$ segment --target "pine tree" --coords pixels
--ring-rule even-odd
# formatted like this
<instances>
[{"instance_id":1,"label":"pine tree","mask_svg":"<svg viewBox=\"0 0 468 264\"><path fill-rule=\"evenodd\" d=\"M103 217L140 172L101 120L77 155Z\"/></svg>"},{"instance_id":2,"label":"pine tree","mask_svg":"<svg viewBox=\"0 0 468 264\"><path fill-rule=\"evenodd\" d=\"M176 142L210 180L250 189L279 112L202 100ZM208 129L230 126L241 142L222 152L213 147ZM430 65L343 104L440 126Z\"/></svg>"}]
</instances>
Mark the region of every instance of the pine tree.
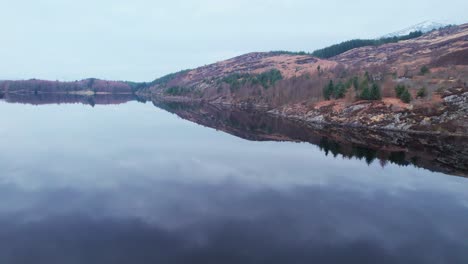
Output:
<instances>
[{"instance_id":1,"label":"pine tree","mask_svg":"<svg viewBox=\"0 0 468 264\"><path fill-rule=\"evenodd\" d=\"M345 96L346 92L346 88L342 82L341 81L336 85L334 87L333 94L335 99L343 98Z\"/></svg>"},{"instance_id":2,"label":"pine tree","mask_svg":"<svg viewBox=\"0 0 468 264\"><path fill-rule=\"evenodd\" d=\"M370 91L368 87L369 86L365 86L362 90L361 95L360 93L360 98L364 100L369 100L370 98Z\"/></svg>"},{"instance_id":3,"label":"pine tree","mask_svg":"<svg viewBox=\"0 0 468 264\"><path fill-rule=\"evenodd\" d=\"M368 71L365 72L365 77L367 81L370 81L371 79Z\"/></svg>"},{"instance_id":4,"label":"pine tree","mask_svg":"<svg viewBox=\"0 0 468 264\"><path fill-rule=\"evenodd\" d=\"M403 93L406 89L407 88L403 85L397 85L395 88L396 97L401 98L401 97Z\"/></svg>"},{"instance_id":5,"label":"pine tree","mask_svg":"<svg viewBox=\"0 0 468 264\"><path fill-rule=\"evenodd\" d=\"M326 100L330 100L332 95L334 91L334 85L332 80L330 80L328 85L325 86L323 90L323 95Z\"/></svg>"},{"instance_id":6,"label":"pine tree","mask_svg":"<svg viewBox=\"0 0 468 264\"><path fill-rule=\"evenodd\" d=\"M422 97L426 97L427 93L426 89L427 88L423 87L419 89L417 93L417 97L424 98Z\"/></svg>"},{"instance_id":7,"label":"pine tree","mask_svg":"<svg viewBox=\"0 0 468 264\"><path fill-rule=\"evenodd\" d=\"M402 101L406 103L410 103L411 99L411 95L407 89L405 89L402 94L400 98L401 98Z\"/></svg>"},{"instance_id":8,"label":"pine tree","mask_svg":"<svg viewBox=\"0 0 468 264\"><path fill-rule=\"evenodd\" d=\"M379 100L381 99L381 95L379 86L375 83L373 83L370 91L370 99L373 100Z\"/></svg>"},{"instance_id":9,"label":"pine tree","mask_svg":"<svg viewBox=\"0 0 468 264\"><path fill-rule=\"evenodd\" d=\"M354 88L356 91L359 90L359 80L358 76L354 76L353 79L353 84Z\"/></svg>"}]
</instances>

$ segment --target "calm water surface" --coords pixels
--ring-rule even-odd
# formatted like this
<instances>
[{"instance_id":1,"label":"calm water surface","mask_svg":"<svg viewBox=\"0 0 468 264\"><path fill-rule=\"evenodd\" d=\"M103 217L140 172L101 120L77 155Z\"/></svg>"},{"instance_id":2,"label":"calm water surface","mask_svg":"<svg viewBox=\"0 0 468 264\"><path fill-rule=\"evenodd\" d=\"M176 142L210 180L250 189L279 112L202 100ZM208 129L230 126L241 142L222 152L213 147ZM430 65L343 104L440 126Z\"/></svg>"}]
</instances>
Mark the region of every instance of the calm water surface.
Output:
<instances>
[{"instance_id":1,"label":"calm water surface","mask_svg":"<svg viewBox=\"0 0 468 264\"><path fill-rule=\"evenodd\" d=\"M263 141L251 141L188 121L148 103L131 102L118 105L51 104L38 106L0 102L0 263L283 263L468 263L468 179L431 171L420 166L349 157L341 154L325 155L323 148L310 143Z\"/></svg>"}]
</instances>

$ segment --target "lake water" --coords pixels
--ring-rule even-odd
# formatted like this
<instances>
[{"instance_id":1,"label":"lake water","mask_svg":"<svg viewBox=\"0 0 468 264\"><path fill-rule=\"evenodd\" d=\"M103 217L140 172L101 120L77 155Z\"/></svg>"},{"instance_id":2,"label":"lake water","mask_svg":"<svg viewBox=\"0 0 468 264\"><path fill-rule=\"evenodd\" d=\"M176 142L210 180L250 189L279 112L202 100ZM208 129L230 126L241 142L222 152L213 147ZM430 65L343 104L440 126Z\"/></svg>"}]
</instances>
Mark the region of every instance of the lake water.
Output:
<instances>
[{"instance_id":1,"label":"lake water","mask_svg":"<svg viewBox=\"0 0 468 264\"><path fill-rule=\"evenodd\" d=\"M412 139L393 134L377 135L295 126L285 121L240 111L220 111L160 103L142 103L134 101L114 105L86 104L23 104L0 101L0 263L251 263L468 263L468 183L466 165L468 155L464 140L417 136Z\"/></svg>"}]
</instances>

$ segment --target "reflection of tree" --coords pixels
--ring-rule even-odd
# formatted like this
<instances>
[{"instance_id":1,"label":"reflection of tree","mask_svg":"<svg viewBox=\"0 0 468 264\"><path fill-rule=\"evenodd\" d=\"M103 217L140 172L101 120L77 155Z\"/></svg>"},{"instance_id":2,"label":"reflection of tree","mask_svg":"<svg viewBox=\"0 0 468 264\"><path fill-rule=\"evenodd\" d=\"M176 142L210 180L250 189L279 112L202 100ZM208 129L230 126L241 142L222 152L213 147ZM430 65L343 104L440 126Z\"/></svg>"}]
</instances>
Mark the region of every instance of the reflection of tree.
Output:
<instances>
[{"instance_id":1,"label":"reflection of tree","mask_svg":"<svg viewBox=\"0 0 468 264\"><path fill-rule=\"evenodd\" d=\"M337 142L329 139L325 137L322 137L319 143L319 148L324 151L327 156L330 151L334 157L338 157L336 156L341 153L340 148L340 144Z\"/></svg>"},{"instance_id":2,"label":"reflection of tree","mask_svg":"<svg viewBox=\"0 0 468 264\"><path fill-rule=\"evenodd\" d=\"M374 161L377 155L377 151L376 150L360 146L353 146L352 149L352 156L356 157L361 160L361 159L365 159L366 163L369 165Z\"/></svg>"},{"instance_id":3,"label":"reflection of tree","mask_svg":"<svg viewBox=\"0 0 468 264\"><path fill-rule=\"evenodd\" d=\"M147 99L142 97L136 96L135 95L135 100L138 102L142 103L146 103L147 101Z\"/></svg>"},{"instance_id":4,"label":"reflection of tree","mask_svg":"<svg viewBox=\"0 0 468 264\"><path fill-rule=\"evenodd\" d=\"M335 158L340 154L347 158L356 158L360 160L365 159L366 163L370 165L376 158L377 154L377 151L373 149L367 148L360 146L352 146L351 152L347 152L342 150L342 145L339 141L332 140L326 137L322 137L320 140L319 145L320 150L324 151L326 156L330 151Z\"/></svg>"},{"instance_id":5,"label":"reflection of tree","mask_svg":"<svg viewBox=\"0 0 468 264\"><path fill-rule=\"evenodd\" d=\"M351 151L345 151L346 147L342 143L323 136L320 140L318 145L320 150L324 152L327 157L330 152L335 158L340 154L344 157L351 159L352 158L356 158L360 160L364 160L368 165L372 164L378 155L378 150L362 146L354 145L351 146ZM401 151L397 151L393 152L390 152L386 155L381 155L379 162L382 167L385 167L389 161L392 163L402 166L407 166L410 164L418 165L419 158L415 156L408 160L406 160L406 156L405 152ZM388 158L383 157L388 155Z\"/></svg>"},{"instance_id":6,"label":"reflection of tree","mask_svg":"<svg viewBox=\"0 0 468 264\"><path fill-rule=\"evenodd\" d=\"M387 164L388 163L386 159L379 159L380 164L382 168L385 168Z\"/></svg>"},{"instance_id":7,"label":"reflection of tree","mask_svg":"<svg viewBox=\"0 0 468 264\"><path fill-rule=\"evenodd\" d=\"M95 102L93 97L87 97L86 100L87 104L92 105L90 106L94 107L96 103Z\"/></svg>"},{"instance_id":8,"label":"reflection of tree","mask_svg":"<svg viewBox=\"0 0 468 264\"><path fill-rule=\"evenodd\" d=\"M401 151L397 152L393 152L389 154L388 160L392 162L393 163L403 166L407 166L411 163L406 160L406 156L405 152Z\"/></svg>"},{"instance_id":9,"label":"reflection of tree","mask_svg":"<svg viewBox=\"0 0 468 264\"><path fill-rule=\"evenodd\" d=\"M386 166L388 162L403 166L414 165L432 170L461 175L468 175L468 157L464 147L467 143L466 139L447 137L438 137L427 135L420 135L416 136L401 132L377 131L331 126L313 126L303 125L290 120L269 115L254 109L249 110L202 103L185 103L161 101L152 101L156 106L176 114L182 118L249 140L260 141L295 141L308 142L318 146L327 156L330 152L335 158L339 155L348 159L355 158L365 161L369 165L378 159L382 167ZM440 153L444 153L444 159L439 158Z\"/></svg>"}]
</instances>

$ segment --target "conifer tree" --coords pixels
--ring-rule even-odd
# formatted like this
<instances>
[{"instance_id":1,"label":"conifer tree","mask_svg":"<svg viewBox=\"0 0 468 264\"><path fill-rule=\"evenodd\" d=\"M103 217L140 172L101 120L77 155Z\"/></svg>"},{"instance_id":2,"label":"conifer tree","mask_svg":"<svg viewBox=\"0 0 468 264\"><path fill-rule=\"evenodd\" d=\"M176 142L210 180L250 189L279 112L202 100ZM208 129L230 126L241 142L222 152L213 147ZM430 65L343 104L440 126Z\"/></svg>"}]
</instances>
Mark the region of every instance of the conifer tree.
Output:
<instances>
[{"instance_id":1,"label":"conifer tree","mask_svg":"<svg viewBox=\"0 0 468 264\"><path fill-rule=\"evenodd\" d=\"M325 86L323 90L323 95L326 100L330 100L332 95L334 91L334 85L332 80L330 80L328 85Z\"/></svg>"},{"instance_id":2,"label":"conifer tree","mask_svg":"<svg viewBox=\"0 0 468 264\"><path fill-rule=\"evenodd\" d=\"M368 86L365 86L362 90L361 95L360 93L360 98L364 100L369 100L370 98L370 91Z\"/></svg>"},{"instance_id":3,"label":"conifer tree","mask_svg":"<svg viewBox=\"0 0 468 264\"><path fill-rule=\"evenodd\" d=\"M410 103L411 99L411 95L407 89L405 89L402 94L401 96L401 100L406 103Z\"/></svg>"},{"instance_id":4,"label":"conifer tree","mask_svg":"<svg viewBox=\"0 0 468 264\"><path fill-rule=\"evenodd\" d=\"M370 99L373 100L379 100L381 99L381 95L379 86L375 83L373 83L370 91Z\"/></svg>"}]
</instances>

